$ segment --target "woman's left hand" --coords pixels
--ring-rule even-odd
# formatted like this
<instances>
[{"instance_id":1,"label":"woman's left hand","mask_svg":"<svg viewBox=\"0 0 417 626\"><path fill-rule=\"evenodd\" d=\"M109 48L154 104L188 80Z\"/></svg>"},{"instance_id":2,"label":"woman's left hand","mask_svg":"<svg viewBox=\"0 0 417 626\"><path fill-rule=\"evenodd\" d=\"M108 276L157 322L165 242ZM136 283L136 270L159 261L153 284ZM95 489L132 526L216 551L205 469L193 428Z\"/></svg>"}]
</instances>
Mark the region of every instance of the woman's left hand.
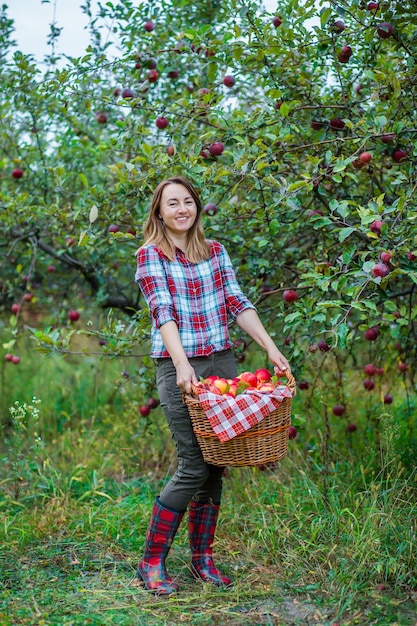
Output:
<instances>
[{"instance_id":1,"label":"woman's left hand","mask_svg":"<svg viewBox=\"0 0 417 626\"><path fill-rule=\"evenodd\" d=\"M274 364L274 370L276 375L284 375L291 374L291 369L290 365L288 361L280 351L274 346L274 348L271 348L268 352L268 357L270 361Z\"/></svg>"}]
</instances>

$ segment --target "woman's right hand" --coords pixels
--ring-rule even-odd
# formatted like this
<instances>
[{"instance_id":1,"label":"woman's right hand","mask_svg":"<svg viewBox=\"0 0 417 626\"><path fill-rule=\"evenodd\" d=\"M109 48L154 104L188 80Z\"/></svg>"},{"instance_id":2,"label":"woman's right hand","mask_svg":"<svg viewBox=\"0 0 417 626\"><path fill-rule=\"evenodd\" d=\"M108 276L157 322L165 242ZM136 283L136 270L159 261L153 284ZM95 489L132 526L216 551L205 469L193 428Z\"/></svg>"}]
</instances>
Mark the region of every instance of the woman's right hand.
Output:
<instances>
[{"instance_id":1,"label":"woman's right hand","mask_svg":"<svg viewBox=\"0 0 417 626\"><path fill-rule=\"evenodd\" d=\"M182 361L175 365L176 369L177 377L177 384L183 392L190 394L192 390L192 385L196 385L198 382L195 372L193 368L188 361Z\"/></svg>"}]
</instances>

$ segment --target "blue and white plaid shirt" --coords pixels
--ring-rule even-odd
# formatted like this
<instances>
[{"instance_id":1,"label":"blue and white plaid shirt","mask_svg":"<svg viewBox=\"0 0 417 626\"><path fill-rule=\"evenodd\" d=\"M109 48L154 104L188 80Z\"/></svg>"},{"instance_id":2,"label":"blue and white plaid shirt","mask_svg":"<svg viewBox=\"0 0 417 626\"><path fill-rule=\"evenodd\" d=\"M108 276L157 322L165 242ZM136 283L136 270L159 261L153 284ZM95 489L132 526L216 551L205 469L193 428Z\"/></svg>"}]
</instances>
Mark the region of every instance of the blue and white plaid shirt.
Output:
<instances>
[{"instance_id":1,"label":"blue and white plaid shirt","mask_svg":"<svg viewBox=\"0 0 417 626\"><path fill-rule=\"evenodd\" d=\"M228 253L222 244L209 240L211 255L208 260L197 263L190 263L180 249L176 248L176 255L172 263L156 245L144 245L139 249L137 259L137 269L135 278L147 302L152 319L151 339L152 343L151 356L155 358L166 358L170 356L163 343L159 328L166 323L173 320L177 325L184 350L188 357L207 356L215 352L227 349L232 346L228 329L228 320L236 318L243 310L255 307L243 293L237 281Z\"/></svg>"}]
</instances>

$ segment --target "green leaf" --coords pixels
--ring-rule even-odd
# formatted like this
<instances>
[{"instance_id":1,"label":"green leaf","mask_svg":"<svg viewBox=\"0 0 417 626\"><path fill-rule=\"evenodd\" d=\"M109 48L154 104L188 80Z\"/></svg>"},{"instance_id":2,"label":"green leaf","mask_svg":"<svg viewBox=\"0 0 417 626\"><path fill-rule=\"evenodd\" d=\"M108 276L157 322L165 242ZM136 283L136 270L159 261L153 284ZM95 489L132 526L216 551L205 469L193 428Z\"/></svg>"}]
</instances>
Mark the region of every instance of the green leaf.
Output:
<instances>
[{"instance_id":1,"label":"green leaf","mask_svg":"<svg viewBox=\"0 0 417 626\"><path fill-rule=\"evenodd\" d=\"M272 235L276 235L279 231L280 229L280 225L278 220L274 218L271 221L269 224L269 230L271 234Z\"/></svg>"},{"instance_id":2,"label":"green leaf","mask_svg":"<svg viewBox=\"0 0 417 626\"><path fill-rule=\"evenodd\" d=\"M338 340L338 344L340 348L345 348L346 346L346 342L347 336L349 332L349 328L347 324L345 323L341 323L337 328L336 334Z\"/></svg>"},{"instance_id":3,"label":"green leaf","mask_svg":"<svg viewBox=\"0 0 417 626\"><path fill-rule=\"evenodd\" d=\"M342 255L342 259L344 264L348 265L356 253L357 249L356 244L355 246L354 244L349 247L344 249Z\"/></svg>"},{"instance_id":4,"label":"green leaf","mask_svg":"<svg viewBox=\"0 0 417 626\"><path fill-rule=\"evenodd\" d=\"M80 247L88 245L89 237L87 231L82 231L79 238L78 245Z\"/></svg>"},{"instance_id":5,"label":"green leaf","mask_svg":"<svg viewBox=\"0 0 417 626\"><path fill-rule=\"evenodd\" d=\"M148 156L150 156L152 153L152 148L148 143L144 142L142 143L141 144L141 149L144 154ZM130 169L129 171L131 171ZM127 167L127 164L126 165Z\"/></svg>"},{"instance_id":6,"label":"green leaf","mask_svg":"<svg viewBox=\"0 0 417 626\"><path fill-rule=\"evenodd\" d=\"M93 224L96 220L98 216L98 209L96 205L93 205L90 210L89 217L90 224Z\"/></svg>"},{"instance_id":7,"label":"green leaf","mask_svg":"<svg viewBox=\"0 0 417 626\"><path fill-rule=\"evenodd\" d=\"M355 230L353 227L345 227L347 228L342 228L339 232L339 242L342 242L350 236Z\"/></svg>"},{"instance_id":8,"label":"green leaf","mask_svg":"<svg viewBox=\"0 0 417 626\"><path fill-rule=\"evenodd\" d=\"M332 15L332 10L331 8L327 8L320 11L320 23L322 28L326 25L329 20L331 15Z\"/></svg>"},{"instance_id":9,"label":"green leaf","mask_svg":"<svg viewBox=\"0 0 417 626\"><path fill-rule=\"evenodd\" d=\"M301 181L297 181L293 183L288 186L288 192L291 192L303 187L307 186L309 184L308 181L303 180Z\"/></svg>"},{"instance_id":10,"label":"green leaf","mask_svg":"<svg viewBox=\"0 0 417 626\"><path fill-rule=\"evenodd\" d=\"M290 107L287 102L283 102L280 107L279 110L280 113L283 118L286 118L288 115L290 111Z\"/></svg>"},{"instance_id":11,"label":"green leaf","mask_svg":"<svg viewBox=\"0 0 417 626\"><path fill-rule=\"evenodd\" d=\"M84 173L80 173L79 172L78 177L83 184L86 189L88 189L89 186L87 178Z\"/></svg>"},{"instance_id":12,"label":"green leaf","mask_svg":"<svg viewBox=\"0 0 417 626\"><path fill-rule=\"evenodd\" d=\"M301 318L302 316L301 312L297 311L295 312L294 312L285 316L285 323L287 324L292 322Z\"/></svg>"}]
</instances>

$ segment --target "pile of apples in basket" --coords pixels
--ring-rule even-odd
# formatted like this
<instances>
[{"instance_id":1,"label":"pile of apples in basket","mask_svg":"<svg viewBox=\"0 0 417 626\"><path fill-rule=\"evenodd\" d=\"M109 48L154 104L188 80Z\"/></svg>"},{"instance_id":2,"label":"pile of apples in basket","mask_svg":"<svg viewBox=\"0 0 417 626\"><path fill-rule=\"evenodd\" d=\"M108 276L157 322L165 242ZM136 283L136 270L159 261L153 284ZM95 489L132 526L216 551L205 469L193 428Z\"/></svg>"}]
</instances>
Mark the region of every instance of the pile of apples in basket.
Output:
<instances>
[{"instance_id":1,"label":"pile of apples in basket","mask_svg":"<svg viewBox=\"0 0 417 626\"><path fill-rule=\"evenodd\" d=\"M272 393L278 384L282 385L277 376L272 374L267 368L260 368L253 372L246 371L233 378L226 379L219 376L213 375L209 376L205 379L201 379L197 385L197 389L203 389L217 395L222 395L234 397L240 394L250 391L255 391L265 393Z\"/></svg>"}]
</instances>

